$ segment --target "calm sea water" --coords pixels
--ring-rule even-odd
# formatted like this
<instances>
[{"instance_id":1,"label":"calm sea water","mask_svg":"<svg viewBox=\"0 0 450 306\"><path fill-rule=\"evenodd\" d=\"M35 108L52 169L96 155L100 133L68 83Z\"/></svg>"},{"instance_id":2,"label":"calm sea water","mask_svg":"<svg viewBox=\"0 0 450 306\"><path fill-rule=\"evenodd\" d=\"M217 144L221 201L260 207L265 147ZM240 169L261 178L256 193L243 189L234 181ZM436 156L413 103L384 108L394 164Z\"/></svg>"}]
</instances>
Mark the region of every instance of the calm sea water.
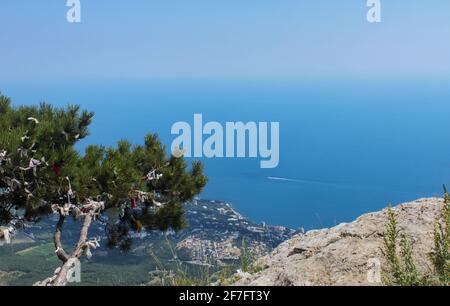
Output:
<instances>
[{"instance_id":1,"label":"calm sea water","mask_svg":"<svg viewBox=\"0 0 450 306\"><path fill-rule=\"evenodd\" d=\"M14 104L29 104L44 101L59 105L76 103L97 113L91 129L92 135L80 144L80 149L91 143L112 144L118 139L125 138L139 144L147 132L157 132L168 148L173 138L170 134L171 125L178 120L193 122L193 113L202 113L205 121L280 121L280 165L277 169L264 170L259 168L259 160L253 159L236 160L222 159L203 160L210 181L202 197L229 201L241 212L254 220L293 227L317 228L351 220L363 213L378 210L390 203L394 204L422 197L442 195L442 184L450 182L450 89L444 82L414 81L401 83L367 82L232 81L116 81L77 82L17 83L0 84L0 91L13 98ZM269 177L279 177L285 180L270 180Z\"/></svg>"}]
</instances>

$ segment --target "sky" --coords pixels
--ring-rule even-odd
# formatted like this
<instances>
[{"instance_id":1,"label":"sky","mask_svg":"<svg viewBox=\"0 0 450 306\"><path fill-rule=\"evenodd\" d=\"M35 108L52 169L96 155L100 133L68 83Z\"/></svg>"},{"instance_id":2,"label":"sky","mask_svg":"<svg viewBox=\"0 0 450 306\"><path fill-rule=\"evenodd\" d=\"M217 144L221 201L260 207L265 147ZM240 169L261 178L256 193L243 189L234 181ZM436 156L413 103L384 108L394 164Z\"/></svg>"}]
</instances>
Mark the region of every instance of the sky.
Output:
<instances>
[{"instance_id":1,"label":"sky","mask_svg":"<svg viewBox=\"0 0 450 306\"><path fill-rule=\"evenodd\" d=\"M328 78L403 78L450 78L450 0L382 0L382 23L372 25L366 21L366 0L225 0L82 0L82 21L79 25L66 22L66 0L0 0L0 81L15 81L91 79L232 78L279 78L321 79Z\"/></svg>"}]
</instances>

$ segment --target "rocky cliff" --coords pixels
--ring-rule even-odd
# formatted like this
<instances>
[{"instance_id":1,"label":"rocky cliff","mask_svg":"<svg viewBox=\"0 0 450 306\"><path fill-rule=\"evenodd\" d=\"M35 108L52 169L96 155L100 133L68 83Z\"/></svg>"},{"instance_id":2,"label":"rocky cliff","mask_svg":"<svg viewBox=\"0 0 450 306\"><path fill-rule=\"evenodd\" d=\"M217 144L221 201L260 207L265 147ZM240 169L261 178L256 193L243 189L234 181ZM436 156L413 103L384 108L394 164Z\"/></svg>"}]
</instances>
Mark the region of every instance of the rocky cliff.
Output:
<instances>
[{"instance_id":1,"label":"rocky cliff","mask_svg":"<svg viewBox=\"0 0 450 306\"><path fill-rule=\"evenodd\" d=\"M296 286L311 285L376 285L381 283L381 271L385 264L381 250L387 219L387 208L382 211L368 214L362 216L352 223L341 224L329 229L310 231L305 234L297 235L283 243L270 254L258 260L255 265L263 270L256 274L240 273L236 285L270 285L281 286L292 285ZM409 237L413 246L416 264L422 272L428 272L432 269L428 256L433 246L433 231L436 220L443 206L443 200L438 198L429 198L399 205L394 208L398 218L398 225L400 230Z\"/></svg>"}]
</instances>

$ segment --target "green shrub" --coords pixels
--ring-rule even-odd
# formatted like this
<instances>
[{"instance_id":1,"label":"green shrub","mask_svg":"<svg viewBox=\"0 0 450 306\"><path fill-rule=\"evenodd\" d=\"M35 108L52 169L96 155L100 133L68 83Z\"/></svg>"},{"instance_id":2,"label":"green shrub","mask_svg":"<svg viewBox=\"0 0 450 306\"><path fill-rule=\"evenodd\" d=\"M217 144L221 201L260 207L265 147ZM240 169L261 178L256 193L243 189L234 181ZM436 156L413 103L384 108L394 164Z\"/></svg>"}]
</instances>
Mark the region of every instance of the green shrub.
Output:
<instances>
[{"instance_id":1,"label":"green shrub","mask_svg":"<svg viewBox=\"0 0 450 306\"><path fill-rule=\"evenodd\" d=\"M420 277L412 255L412 248L410 243L404 234L401 234L398 229L397 218L393 208L388 208L388 223L386 229L386 234L385 234L382 252L385 257L388 266L383 277L383 281L386 285L411 286L426 285L426 278Z\"/></svg>"},{"instance_id":2,"label":"green shrub","mask_svg":"<svg viewBox=\"0 0 450 306\"><path fill-rule=\"evenodd\" d=\"M450 258L449 254L450 240L450 196L447 190L444 185L445 194L444 199L444 207L442 213L441 218L436 224L434 232L434 249L431 255L431 260L435 269L435 273L440 283L448 286L450 283Z\"/></svg>"},{"instance_id":3,"label":"green shrub","mask_svg":"<svg viewBox=\"0 0 450 306\"><path fill-rule=\"evenodd\" d=\"M434 269L433 271L425 275L419 273L413 257L413 249L407 237L399 231L396 214L392 208L388 208L388 221L384 238L382 251L387 263L387 267L383 276L383 283L387 285L404 286L416 286L433 285L448 286L450 282L449 250L450 242L450 196L444 185L445 196L444 194L444 204L440 218L436 222L434 233L434 246L430 256Z\"/></svg>"}]
</instances>

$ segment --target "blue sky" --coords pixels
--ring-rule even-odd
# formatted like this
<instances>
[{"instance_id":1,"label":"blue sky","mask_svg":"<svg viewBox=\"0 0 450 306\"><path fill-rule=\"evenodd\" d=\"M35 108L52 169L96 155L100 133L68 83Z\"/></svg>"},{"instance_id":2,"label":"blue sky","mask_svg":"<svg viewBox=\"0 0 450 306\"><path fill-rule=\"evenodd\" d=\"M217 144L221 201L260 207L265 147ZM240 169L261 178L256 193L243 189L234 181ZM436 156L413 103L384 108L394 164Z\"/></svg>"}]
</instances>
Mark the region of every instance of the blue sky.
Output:
<instances>
[{"instance_id":1,"label":"blue sky","mask_svg":"<svg viewBox=\"0 0 450 306\"><path fill-rule=\"evenodd\" d=\"M65 0L0 0L0 71L0 81L96 79L215 78L336 78L404 77L445 78L450 77L450 0L382 0L382 24L369 24L366 20L366 0L279 0L109 0L82 0L82 24L67 24Z\"/></svg>"}]
</instances>

